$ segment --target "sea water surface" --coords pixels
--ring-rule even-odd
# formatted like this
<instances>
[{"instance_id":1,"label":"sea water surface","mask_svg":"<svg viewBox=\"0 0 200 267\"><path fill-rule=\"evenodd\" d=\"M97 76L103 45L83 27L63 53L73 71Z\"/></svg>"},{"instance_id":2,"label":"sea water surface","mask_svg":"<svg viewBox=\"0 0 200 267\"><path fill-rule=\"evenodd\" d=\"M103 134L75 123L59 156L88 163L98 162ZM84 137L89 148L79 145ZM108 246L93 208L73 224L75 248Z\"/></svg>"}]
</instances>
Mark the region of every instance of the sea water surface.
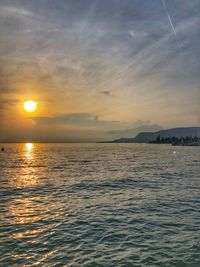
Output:
<instances>
[{"instance_id":1,"label":"sea water surface","mask_svg":"<svg viewBox=\"0 0 200 267\"><path fill-rule=\"evenodd\" d=\"M94 267L102 266L127 267L150 266L171 267L200 267L200 147L173 147L169 145L117 144L30 144L6 144L4 152L0 152L0 266L66 266L77 267L81 266Z\"/></svg>"}]
</instances>

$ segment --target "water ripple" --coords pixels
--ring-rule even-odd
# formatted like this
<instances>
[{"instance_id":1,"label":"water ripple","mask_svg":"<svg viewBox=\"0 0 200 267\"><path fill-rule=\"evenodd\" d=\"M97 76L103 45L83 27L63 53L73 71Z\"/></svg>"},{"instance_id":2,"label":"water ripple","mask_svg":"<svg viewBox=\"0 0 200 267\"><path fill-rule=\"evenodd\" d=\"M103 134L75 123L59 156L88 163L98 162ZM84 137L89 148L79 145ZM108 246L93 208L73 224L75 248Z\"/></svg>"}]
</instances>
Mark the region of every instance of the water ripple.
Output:
<instances>
[{"instance_id":1,"label":"water ripple","mask_svg":"<svg viewBox=\"0 0 200 267\"><path fill-rule=\"evenodd\" d=\"M199 243L200 237L199 224L200 220L199 207L200 201L199 197L200 187L199 181L200 175L199 161L200 151L196 148L178 147L175 155L173 147L166 145L161 146L128 144L34 144L28 152L26 145L20 144L6 145L6 152L0 154L1 181L0 198L0 266L64 266L77 267L81 266L94 267L101 266L110 267L144 267L148 266L171 267L200 267Z\"/></svg>"}]
</instances>

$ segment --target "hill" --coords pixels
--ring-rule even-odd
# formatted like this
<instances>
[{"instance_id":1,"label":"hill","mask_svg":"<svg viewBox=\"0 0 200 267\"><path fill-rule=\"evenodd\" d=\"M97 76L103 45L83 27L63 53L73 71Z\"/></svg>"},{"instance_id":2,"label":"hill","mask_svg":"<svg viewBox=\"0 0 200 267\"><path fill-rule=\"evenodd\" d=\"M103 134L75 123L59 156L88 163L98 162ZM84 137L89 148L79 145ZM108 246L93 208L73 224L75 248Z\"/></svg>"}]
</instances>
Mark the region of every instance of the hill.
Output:
<instances>
[{"instance_id":1,"label":"hill","mask_svg":"<svg viewBox=\"0 0 200 267\"><path fill-rule=\"evenodd\" d=\"M139 133L136 137L128 138L122 138L111 141L111 143L147 143L155 141L158 137L163 138L168 138L172 137L181 138L192 137L193 139L196 135L199 139L200 137L200 127L185 127L181 128L175 128L162 130L155 132L145 132Z\"/></svg>"}]
</instances>

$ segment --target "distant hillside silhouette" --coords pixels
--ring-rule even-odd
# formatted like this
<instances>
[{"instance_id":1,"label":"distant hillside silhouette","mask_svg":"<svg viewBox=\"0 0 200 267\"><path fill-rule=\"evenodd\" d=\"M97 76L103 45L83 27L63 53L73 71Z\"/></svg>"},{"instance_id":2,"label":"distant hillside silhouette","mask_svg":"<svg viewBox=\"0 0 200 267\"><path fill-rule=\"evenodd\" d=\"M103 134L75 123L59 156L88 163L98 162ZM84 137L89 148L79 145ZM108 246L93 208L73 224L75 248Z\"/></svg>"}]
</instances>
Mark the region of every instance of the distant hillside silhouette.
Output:
<instances>
[{"instance_id":1,"label":"distant hillside silhouette","mask_svg":"<svg viewBox=\"0 0 200 267\"><path fill-rule=\"evenodd\" d=\"M168 138L175 138L179 139L184 138L193 138L197 137L200 138L200 127L184 127L182 128L175 128L157 131L158 132L145 132L139 133L136 137L128 138L122 138L111 141L111 143L148 143L156 141L159 136L160 140Z\"/></svg>"}]
</instances>

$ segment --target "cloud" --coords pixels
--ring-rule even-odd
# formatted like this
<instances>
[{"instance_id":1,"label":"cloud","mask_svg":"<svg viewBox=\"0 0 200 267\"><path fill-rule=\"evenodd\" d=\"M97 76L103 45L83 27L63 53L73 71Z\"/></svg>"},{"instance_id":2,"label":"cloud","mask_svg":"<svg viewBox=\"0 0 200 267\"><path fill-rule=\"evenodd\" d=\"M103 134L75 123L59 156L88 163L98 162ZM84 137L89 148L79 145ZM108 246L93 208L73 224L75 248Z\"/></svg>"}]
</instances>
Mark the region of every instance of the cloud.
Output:
<instances>
[{"instance_id":1,"label":"cloud","mask_svg":"<svg viewBox=\"0 0 200 267\"><path fill-rule=\"evenodd\" d=\"M59 125L62 126L76 126L82 128L82 127L89 128L102 128L100 129L107 128L112 128L120 125L120 122L103 120L99 119L98 116L88 113L71 113L73 114L68 114L60 116L52 117L33 117L32 119L36 122L38 126L46 126L44 125L53 126Z\"/></svg>"},{"instance_id":2,"label":"cloud","mask_svg":"<svg viewBox=\"0 0 200 267\"><path fill-rule=\"evenodd\" d=\"M110 95L111 93L111 91L107 90L103 91L100 92L105 95Z\"/></svg>"},{"instance_id":3,"label":"cloud","mask_svg":"<svg viewBox=\"0 0 200 267\"><path fill-rule=\"evenodd\" d=\"M1 87L0 90L0 95L4 95L16 93L18 90L14 89L15 88L5 87Z\"/></svg>"},{"instance_id":4,"label":"cloud","mask_svg":"<svg viewBox=\"0 0 200 267\"><path fill-rule=\"evenodd\" d=\"M170 28L163 8L162 1L154 0L150 1L130 0L92 0L76 1L72 0L48 1L28 1L24 0L16 1L2 0L0 4L1 41L0 54L1 84L0 95L1 109L10 109L15 97L22 100L24 96L32 95L49 106L42 110L51 111L52 118L47 116L34 119L38 126L44 127L65 127L69 125L79 128L97 128L103 131L109 131L124 128L121 124L113 121L121 121L134 127L127 126L128 132L132 135L136 133L136 128L144 127L151 130L151 125L161 124L165 127L172 127L179 125L195 124L199 118L199 87L200 77L199 72L200 66L199 33L199 12L200 4L198 0L169 1L168 6L182 51L180 56L174 35ZM13 111L13 118L18 114ZM64 114L59 116L55 114Z\"/></svg>"},{"instance_id":5,"label":"cloud","mask_svg":"<svg viewBox=\"0 0 200 267\"><path fill-rule=\"evenodd\" d=\"M3 118L3 114L4 114L8 111L12 109L15 107L19 100L17 99L17 95L15 95L21 91L13 87L0 87L0 103L1 117L1 121Z\"/></svg>"},{"instance_id":6,"label":"cloud","mask_svg":"<svg viewBox=\"0 0 200 267\"><path fill-rule=\"evenodd\" d=\"M145 132L152 132L162 130L163 128L162 126L157 124L153 124L149 121L145 122L146 121L138 121L133 125L136 127L132 128L123 130L115 130L108 132L109 134L114 135L117 137L133 137L137 135L138 133ZM145 123L147 124L144 124Z\"/></svg>"},{"instance_id":7,"label":"cloud","mask_svg":"<svg viewBox=\"0 0 200 267\"><path fill-rule=\"evenodd\" d=\"M19 8L10 6L6 7L0 7L0 13L1 11L5 13L5 12L11 14L21 16L33 16L34 14L30 11L23 8Z\"/></svg>"},{"instance_id":8,"label":"cloud","mask_svg":"<svg viewBox=\"0 0 200 267\"><path fill-rule=\"evenodd\" d=\"M0 110L3 112L10 109L15 105L16 105L17 100L15 99L3 99L5 100L1 100Z\"/></svg>"},{"instance_id":9,"label":"cloud","mask_svg":"<svg viewBox=\"0 0 200 267\"><path fill-rule=\"evenodd\" d=\"M140 127L146 125L147 126L152 125L151 121L149 120L144 121L142 120L136 120L138 121L134 122L134 128Z\"/></svg>"}]
</instances>

